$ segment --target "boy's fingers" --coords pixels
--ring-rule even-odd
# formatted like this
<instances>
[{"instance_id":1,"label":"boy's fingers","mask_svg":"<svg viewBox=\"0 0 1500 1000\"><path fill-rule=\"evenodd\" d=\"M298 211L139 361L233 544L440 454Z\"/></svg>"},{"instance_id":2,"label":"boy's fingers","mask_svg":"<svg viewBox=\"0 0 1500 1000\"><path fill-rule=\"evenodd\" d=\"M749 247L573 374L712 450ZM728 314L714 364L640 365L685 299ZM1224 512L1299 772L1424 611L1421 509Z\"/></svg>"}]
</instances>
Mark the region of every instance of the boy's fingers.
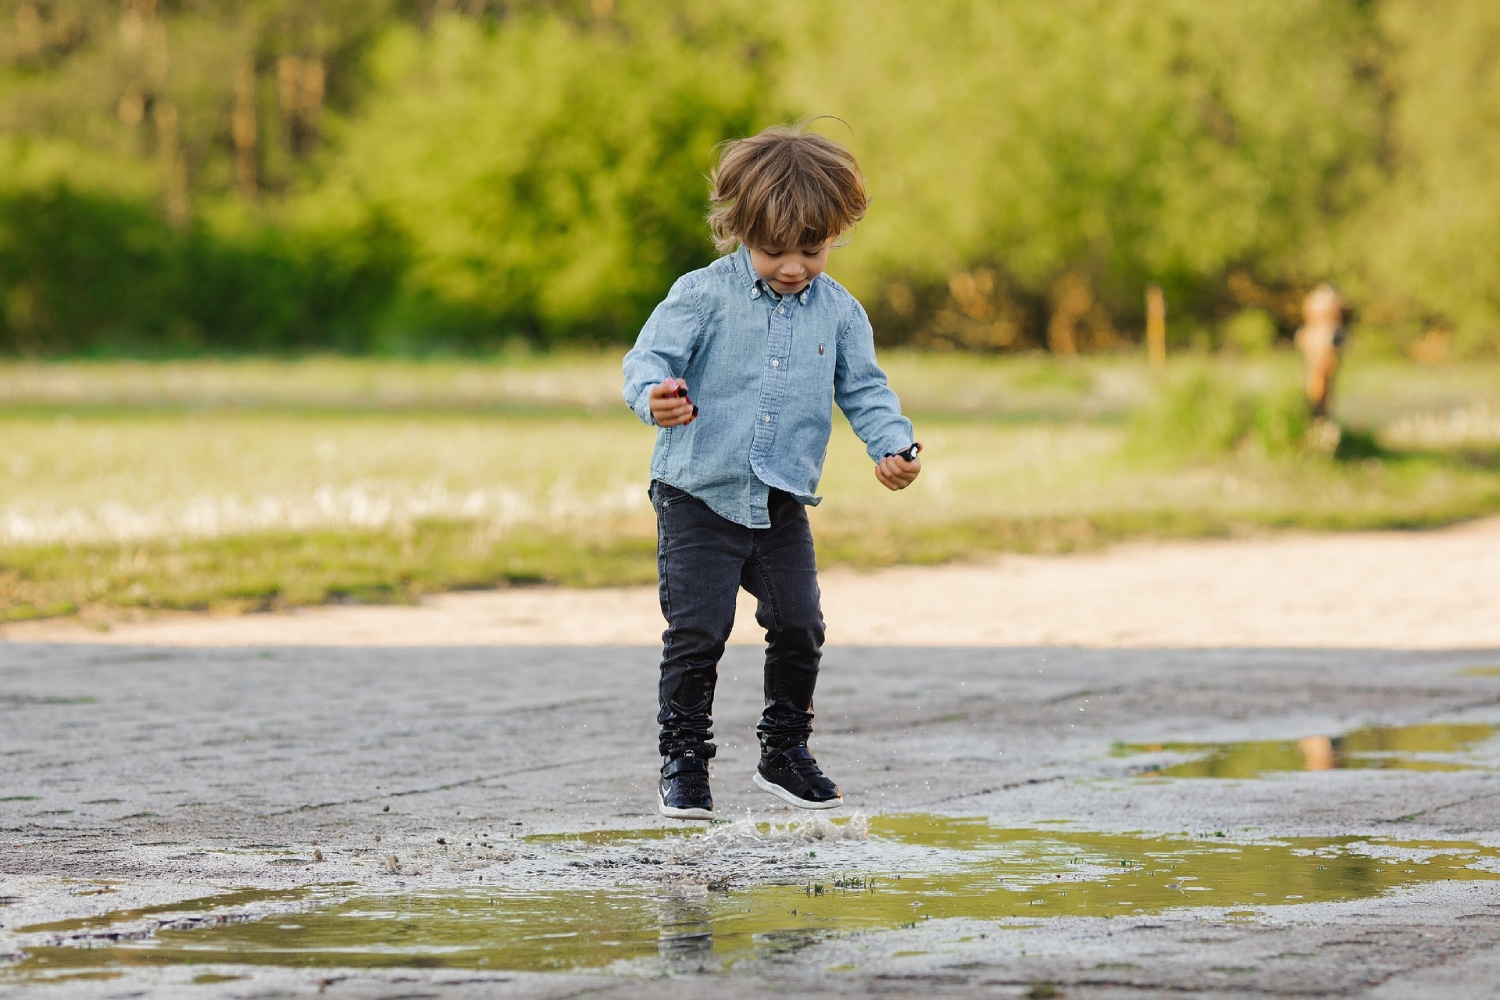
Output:
<instances>
[{"instance_id":1,"label":"boy's fingers","mask_svg":"<svg viewBox=\"0 0 1500 1000\"><path fill-rule=\"evenodd\" d=\"M904 489L914 481L920 469L920 463L916 461L908 462L896 456L885 456L876 467L876 474L879 481L888 488L894 490Z\"/></svg>"},{"instance_id":2,"label":"boy's fingers","mask_svg":"<svg viewBox=\"0 0 1500 1000\"><path fill-rule=\"evenodd\" d=\"M680 397L669 391L653 400L651 410L656 423L663 426L675 426L691 422L697 415L697 407L688 399Z\"/></svg>"},{"instance_id":3,"label":"boy's fingers","mask_svg":"<svg viewBox=\"0 0 1500 1000\"><path fill-rule=\"evenodd\" d=\"M664 399L674 397L683 397L687 391L687 383L681 379L671 378L652 387L650 391L651 396Z\"/></svg>"}]
</instances>

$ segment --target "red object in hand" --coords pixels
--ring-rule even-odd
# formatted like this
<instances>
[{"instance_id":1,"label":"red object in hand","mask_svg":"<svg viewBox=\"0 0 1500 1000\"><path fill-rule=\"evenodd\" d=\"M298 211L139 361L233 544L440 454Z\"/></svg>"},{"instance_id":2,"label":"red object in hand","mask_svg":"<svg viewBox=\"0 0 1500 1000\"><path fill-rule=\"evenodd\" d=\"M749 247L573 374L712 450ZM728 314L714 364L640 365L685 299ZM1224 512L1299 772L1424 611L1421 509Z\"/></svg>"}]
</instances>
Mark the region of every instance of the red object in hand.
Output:
<instances>
[{"instance_id":1,"label":"red object in hand","mask_svg":"<svg viewBox=\"0 0 1500 1000\"><path fill-rule=\"evenodd\" d=\"M679 386L676 390L676 396L679 398L688 399L688 391L683 387ZM691 423L692 419L696 419L699 413L699 409L695 403L692 410L692 417L686 423Z\"/></svg>"}]
</instances>

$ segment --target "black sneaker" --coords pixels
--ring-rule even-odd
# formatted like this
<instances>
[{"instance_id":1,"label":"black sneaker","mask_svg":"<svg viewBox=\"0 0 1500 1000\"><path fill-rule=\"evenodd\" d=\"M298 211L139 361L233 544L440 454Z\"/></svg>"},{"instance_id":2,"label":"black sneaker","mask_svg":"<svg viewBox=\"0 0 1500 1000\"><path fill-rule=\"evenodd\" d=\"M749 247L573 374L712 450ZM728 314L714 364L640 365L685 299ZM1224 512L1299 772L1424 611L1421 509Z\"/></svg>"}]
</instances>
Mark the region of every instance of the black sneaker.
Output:
<instances>
[{"instance_id":1,"label":"black sneaker","mask_svg":"<svg viewBox=\"0 0 1500 1000\"><path fill-rule=\"evenodd\" d=\"M795 806L806 809L830 809L842 805L842 798L838 788L820 769L804 743L784 749L765 747L753 781L756 786Z\"/></svg>"},{"instance_id":2,"label":"black sneaker","mask_svg":"<svg viewBox=\"0 0 1500 1000\"><path fill-rule=\"evenodd\" d=\"M708 775L708 760L688 750L682 756L664 759L659 786L659 810L663 816L681 819L712 819L714 815Z\"/></svg>"}]
</instances>

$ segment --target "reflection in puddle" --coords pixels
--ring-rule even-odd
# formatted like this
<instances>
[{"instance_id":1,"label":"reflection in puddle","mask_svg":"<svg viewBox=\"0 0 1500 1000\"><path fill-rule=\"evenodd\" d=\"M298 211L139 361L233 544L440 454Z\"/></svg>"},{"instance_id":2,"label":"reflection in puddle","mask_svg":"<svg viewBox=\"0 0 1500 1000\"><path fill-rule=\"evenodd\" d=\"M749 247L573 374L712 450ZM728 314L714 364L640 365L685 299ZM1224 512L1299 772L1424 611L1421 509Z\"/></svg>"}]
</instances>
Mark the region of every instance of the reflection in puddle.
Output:
<instances>
[{"instance_id":1,"label":"reflection in puddle","mask_svg":"<svg viewBox=\"0 0 1500 1000\"><path fill-rule=\"evenodd\" d=\"M177 902L117 911L93 917L78 918L26 926L24 932L69 932L102 928L121 923L133 922L149 917L181 917L242 907L253 903L272 902L291 902L307 897L309 889L301 888L283 890L247 889Z\"/></svg>"},{"instance_id":2,"label":"reflection in puddle","mask_svg":"<svg viewBox=\"0 0 1500 1000\"><path fill-rule=\"evenodd\" d=\"M1113 752L1118 756L1154 753L1199 754L1198 759L1153 769L1153 773L1169 777L1200 778L1254 778L1269 772L1308 771L1339 769L1392 769L1422 771L1460 771L1492 766L1462 756L1495 737L1500 727L1486 724L1427 723L1401 727L1369 726L1338 737L1310 736L1294 741L1257 741L1214 743L1115 744Z\"/></svg>"},{"instance_id":3,"label":"reflection in puddle","mask_svg":"<svg viewBox=\"0 0 1500 1000\"><path fill-rule=\"evenodd\" d=\"M800 948L836 934L910 926L920 920L957 917L984 919L1133 915L1186 906L1249 908L1370 897L1395 887L1452 879L1500 881L1500 849L1453 843L1300 838L1239 845L1219 838L1155 837L1048 829L999 829L980 819L898 814L870 820L870 844L837 852L839 862L880 859L884 873L830 871L825 881L753 885L727 892L673 892L656 883L625 884L605 889L471 889L357 897L322 904L310 897L307 909L254 920L183 928L178 923L140 940L93 941L94 947L36 946L5 978L37 982L86 971L105 973L136 965L343 967L430 967L541 971L613 967L651 972L712 968ZM637 849L650 841L616 833L612 844ZM732 851L715 859L733 863Z\"/></svg>"}]
</instances>

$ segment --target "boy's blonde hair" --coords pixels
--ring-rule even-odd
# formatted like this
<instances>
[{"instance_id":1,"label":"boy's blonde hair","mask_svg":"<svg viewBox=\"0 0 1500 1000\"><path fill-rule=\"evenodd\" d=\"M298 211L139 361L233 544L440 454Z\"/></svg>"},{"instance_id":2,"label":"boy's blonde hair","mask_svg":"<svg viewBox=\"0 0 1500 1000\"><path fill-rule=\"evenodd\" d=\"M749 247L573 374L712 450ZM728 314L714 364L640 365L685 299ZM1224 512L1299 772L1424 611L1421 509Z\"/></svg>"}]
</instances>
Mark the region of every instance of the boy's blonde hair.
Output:
<instances>
[{"instance_id":1,"label":"boy's blonde hair","mask_svg":"<svg viewBox=\"0 0 1500 1000\"><path fill-rule=\"evenodd\" d=\"M754 136L725 143L718 164L711 175L712 190L708 218L718 251L728 253L740 242L758 249L784 249L815 246L839 235L863 218L868 204L863 179L853 155L841 145L799 126L772 126Z\"/></svg>"}]
</instances>

